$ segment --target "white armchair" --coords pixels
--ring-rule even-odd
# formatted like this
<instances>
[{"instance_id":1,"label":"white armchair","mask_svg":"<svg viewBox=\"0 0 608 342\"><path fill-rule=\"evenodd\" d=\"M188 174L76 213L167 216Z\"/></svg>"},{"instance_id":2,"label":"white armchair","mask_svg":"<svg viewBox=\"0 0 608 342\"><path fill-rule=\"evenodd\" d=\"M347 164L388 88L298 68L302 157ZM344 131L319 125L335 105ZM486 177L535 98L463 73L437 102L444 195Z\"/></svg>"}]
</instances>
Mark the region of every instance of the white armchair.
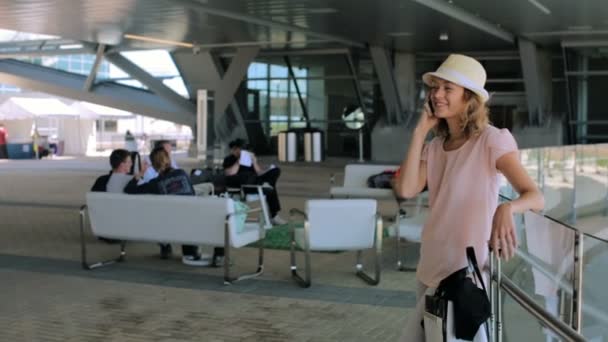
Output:
<instances>
[{"instance_id":1,"label":"white armchair","mask_svg":"<svg viewBox=\"0 0 608 342\"><path fill-rule=\"evenodd\" d=\"M306 213L296 209L290 210L291 247L291 270L293 279L302 287L309 287L311 283L311 272L310 255L311 251L339 251L352 250L357 251L356 258L356 275L371 285L377 285L380 280L382 237L382 218L377 212L377 201L370 199L347 199L333 200L307 200L306 205ZM373 278L364 273L361 254L363 249L373 249L375 261L375 277ZM296 256L296 247L305 252L305 275L304 279L297 273ZM301 216L305 218L304 229L294 229L294 216Z\"/></svg>"},{"instance_id":2,"label":"white armchair","mask_svg":"<svg viewBox=\"0 0 608 342\"><path fill-rule=\"evenodd\" d=\"M415 271L415 267L407 267L401 255L402 241L412 242L417 243L421 243L421 234L429 212L428 203L428 193L421 193L416 198L415 203L401 203L395 222L396 247L397 269L400 271Z\"/></svg>"}]
</instances>

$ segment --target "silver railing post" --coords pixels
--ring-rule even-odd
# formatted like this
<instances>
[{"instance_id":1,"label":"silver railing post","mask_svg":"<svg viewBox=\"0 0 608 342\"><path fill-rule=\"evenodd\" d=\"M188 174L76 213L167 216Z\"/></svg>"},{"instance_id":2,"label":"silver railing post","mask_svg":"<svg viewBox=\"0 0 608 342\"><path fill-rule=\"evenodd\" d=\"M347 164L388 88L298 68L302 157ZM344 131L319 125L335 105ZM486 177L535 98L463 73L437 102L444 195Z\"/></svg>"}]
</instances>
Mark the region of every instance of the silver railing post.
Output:
<instances>
[{"instance_id":1,"label":"silver railing post","mask_svg":"<svg viewBox=\"0 0 608 342\"><path fill-rule=\"evenodd\" d=\"M577 174L578 160L577 155L578 145L574 145L575 151L574 157L573 174L573 186L571 205L570 224L574 225L576 223L577 219L577 211L576 213L577 201L576 191L577 185Z\"/></svg>"},{"instance_id":2,"label":"silver railing post","mask_svg":"<svg viewBox=\"0 0 608 342\"><path fill-rule=\"evenodd\" d=\"M503 338L502 331L502 295L501 291L502 277L502 269L501 265L500 252L499 255L495 256L496 264L496 285L497 289L496 294L496 302L495 300L496 308L496 342L502 342Z\"/></svg>"},{"instance_id":3,"label":"silver railing post","mask_svg":"<svg viewBox=\"0 0 608 342\"><path fill-rule=\"evenodd\" d=\"M583 279L583 255L584 251L583 247L583 234L579 231L575 231L574 250L574 268L573 285L572 308L572 328L579 333L581 332L582 322Z\"/></svg>"},{"instance_id":4,"label":"silver railing post","mask_svg":"<svg viewBox=\"0 0 608 342\"><path fill-rule=\"evenodd\" d=\"M490 319L490 342L496 342L496 323L495 316L496 312L495 307L495 302L496 290L500 288L496 286L494 282L495 276L495 258L494 253L490 250L489 274L490 272L489 283L489 292L491 312Z\"/></svg>"}]
</instances>

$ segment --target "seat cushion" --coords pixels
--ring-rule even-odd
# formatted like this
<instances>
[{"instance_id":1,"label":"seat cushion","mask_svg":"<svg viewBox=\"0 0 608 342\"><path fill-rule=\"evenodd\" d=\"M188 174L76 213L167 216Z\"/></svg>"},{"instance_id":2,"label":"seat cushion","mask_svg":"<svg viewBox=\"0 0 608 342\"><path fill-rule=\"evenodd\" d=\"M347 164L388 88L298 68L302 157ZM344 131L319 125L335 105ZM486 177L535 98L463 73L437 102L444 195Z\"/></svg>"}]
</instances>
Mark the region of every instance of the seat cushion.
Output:
<instances>
[{"instance_id":1,"label":"seat cushion","mask_svg":"<svg viewBox=\"0 0 608 342\"><path fill-rule=\"evenodd\" d=\"M365 198L384 199L391 199L396 198L392 189L383 189L360 187L330 187L330 194L335 197Z\"/></svg>"},{"instance_id":2,"label":"seat cushion","mask_svg":"<svg viewBox=\"0 0 608 342\"><path fill-rule=\"evenodd\" d=\"M426 221L427 216L424 212L420 214L412 217L401 218L399 222L399 228L397 234L402 238L408 241L415 242L420 242L422 230Z\"/></svg>"}]
</instances>

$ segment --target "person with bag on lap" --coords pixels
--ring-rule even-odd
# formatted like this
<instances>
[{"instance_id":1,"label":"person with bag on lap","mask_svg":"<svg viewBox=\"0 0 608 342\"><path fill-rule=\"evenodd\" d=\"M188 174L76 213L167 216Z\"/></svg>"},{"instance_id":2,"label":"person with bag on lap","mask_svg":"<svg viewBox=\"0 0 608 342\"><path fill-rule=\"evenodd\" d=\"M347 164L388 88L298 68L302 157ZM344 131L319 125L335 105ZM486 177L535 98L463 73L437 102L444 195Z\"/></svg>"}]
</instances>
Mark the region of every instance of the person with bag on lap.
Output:
<instances>
[{"instance_id":1,"label":"person with bag on lap","mask_svg":"<svg viewBox=\"0 0 608 342\"><path fill-rule=\"evenodd\" d=\"M277 225L287 224L286 220L279 216L279 212L281 208L276 186L281 173L281 169L273 165L265 170L261 168L254 153L245 149L245 141L242 139L235 139L229 143L230 153L223 161L223 165L225 176L225 186L230 187L239 188L243 185L259 185L268 184L272 188L264 188L263 190L266 196L271 218L272 224ZM247 189L245 193L256 193L256 189Z\"/></svg>"},{"instance_id":2,"label":"person with bag on lap","mask_svg":"<svg viewBox=\"0 0 608 342\"><path fill-rule=\"evenodd\" d=\"M420 259L417 269L417 304L402 335L401 341L425 341L425 331L421 324L425 303L425 294L432 294L442 281L468 266L467 247L472 247L482 269L488 263L489 244L493 251L500 251L498 256L508 260L514 255L517 244L513 215L530 210L543 210L544 198L519 161L517 144L508 129L499 129L489 124L487 102L489 95L485 89L486 73L482 65L475 59L462 55L450 55L435 72L423 74L423 82L430 88L428 98L412 135L407 153L395 182L395 190L399 197L413 198L428 185L430 213L422 231ZM504 175L520 195L517 199L498 205L499 174ZM486 340L485 333L480 329L474 340ZM435 134L435 138L425 144L425 138L432 129Z\"/></svg>"},{"instance_id":3,"label":"person with bag on lap","mask_svg":"<svg viewBox=\"0 0 608 342\"><path fill-rule=\"evenodd\" d=\"M126 185L125 190L126 194L148 194L171 195L179 195L194 196L195 192L191 182L184 170L180 169L174 169L171 165L171 160L169 154L163 146L159 146L154 149L150 155L151 164L159 175L146 183L137 185L146 172L145 168L138 174ZM201 255L198 250L198 246L188 245L182 245L182 262L187 265L194 266L207 266L211 264L211 260ZM168 259L172 251L171 244L160 244L162 259Z\"/></svg>"}]
</instances>

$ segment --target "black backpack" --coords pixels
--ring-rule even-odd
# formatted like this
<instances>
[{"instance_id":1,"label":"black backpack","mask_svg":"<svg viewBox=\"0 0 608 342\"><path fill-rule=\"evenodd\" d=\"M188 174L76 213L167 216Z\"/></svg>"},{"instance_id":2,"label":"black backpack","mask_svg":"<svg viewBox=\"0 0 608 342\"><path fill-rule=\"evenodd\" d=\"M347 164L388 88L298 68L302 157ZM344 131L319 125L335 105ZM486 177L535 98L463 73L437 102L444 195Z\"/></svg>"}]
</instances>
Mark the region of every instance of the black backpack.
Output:
<instances>
[{"instance_id":1,"label":"black backpack","mask_svg":"<svg viewBox=\"0 0 608 342\"><path fill-rule=\"evenodd\" d=\"M396 172L391 170L386 170L381 173L370 176L367 180L367 186L371 188L375 188L392 189L392 181Z\"/></svg>"}]
</instances>

